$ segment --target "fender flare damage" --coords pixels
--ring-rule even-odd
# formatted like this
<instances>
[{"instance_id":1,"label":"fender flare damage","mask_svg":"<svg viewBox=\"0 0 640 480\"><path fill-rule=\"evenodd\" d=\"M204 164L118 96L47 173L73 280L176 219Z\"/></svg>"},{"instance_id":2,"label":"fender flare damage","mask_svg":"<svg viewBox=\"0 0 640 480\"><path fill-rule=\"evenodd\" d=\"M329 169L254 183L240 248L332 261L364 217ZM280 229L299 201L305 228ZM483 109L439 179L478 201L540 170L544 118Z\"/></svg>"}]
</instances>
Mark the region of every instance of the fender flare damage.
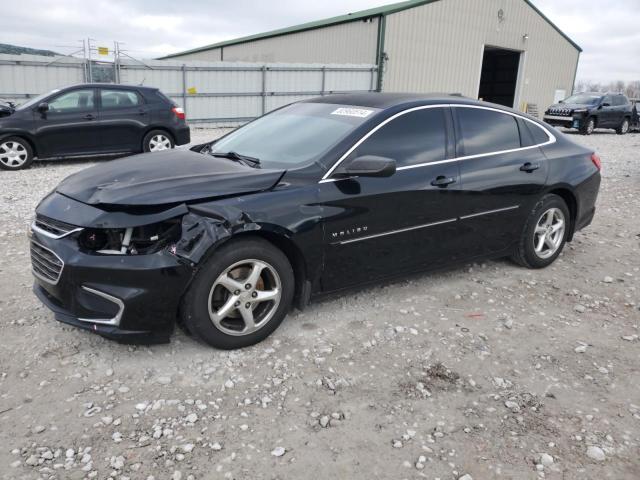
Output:
<instances>
[{"instance_id":1,"label":"fender flare damage","mask_svg":"<svg viewBox=\"0 0 640 480\"><path fill-rule=\"evenodd\" d=\"M175 247L175 255L194 264L198 264L206 260L220 243L239 233L244 232L256 231L262 228L256 223L244 212L230 208L221 208L221 212L207 212L209 216L203 216L193 211L184 216L182 220L182 235Z\"/></svg>"},{"instance_id":2,"label":"fender flare damage","mask_svg":"<svg viewBox=\"0 0 640 480\"><path fill-rule=\"evenodd\" d=\"M238 234L263 230L262 225L246 213L231 207L218 207L215 212L207 210L207 217L192 211L182 218L182 233L181 238L172 251L175 256L189 263L194 269L194 276L197 272L197 266L207 260L216 250L219 246ZM296 283L296 292L294 304L298 309L303 310L309 302L311 295L311 282L306 278Z\"/></svg>"}]
</instances>

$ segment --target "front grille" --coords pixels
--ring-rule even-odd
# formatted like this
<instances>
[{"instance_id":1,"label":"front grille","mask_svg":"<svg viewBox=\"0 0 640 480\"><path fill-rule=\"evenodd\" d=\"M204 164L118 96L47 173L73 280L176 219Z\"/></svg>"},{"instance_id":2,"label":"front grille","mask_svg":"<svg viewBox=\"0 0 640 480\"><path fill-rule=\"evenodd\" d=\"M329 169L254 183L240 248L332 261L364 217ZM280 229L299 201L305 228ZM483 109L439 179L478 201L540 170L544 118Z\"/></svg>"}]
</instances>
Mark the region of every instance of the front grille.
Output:
<instances>
[{"instance_id":1,"label":"front grille","mask_svg":"<svg viewBox=\"0 0 640 480\"><path fill-rule=\"evenodd\" d=\"M46 235L55 238L61 238L75 231L79 231L81 228L64 222L52 219L43 215L37 214L34 222L34 226Z\"/></svg>"},{"instance_id":2,"label":"front grille","mask_svg":"<svg viewBox=\"0 0 640 480\"><path fill-rule=\"evenodd\" d=\"M559 108L552 108L550 109L549 110L549 114L556 115L565 116L569 116L572 114L572 110L567 108L563 109Z\"/></svg>"},{"instance_id":3,"label":"front grille","mask_svg":"<svg viewBox=\"0 0 640 480\"><path fill-rule=\"evenodd\" d=\"M32 268L34 275L46 282L53 284L57 284L61 275L65 263L52 251L33 241L32 240L30 248Z\"/></svg>"}]
</instances>

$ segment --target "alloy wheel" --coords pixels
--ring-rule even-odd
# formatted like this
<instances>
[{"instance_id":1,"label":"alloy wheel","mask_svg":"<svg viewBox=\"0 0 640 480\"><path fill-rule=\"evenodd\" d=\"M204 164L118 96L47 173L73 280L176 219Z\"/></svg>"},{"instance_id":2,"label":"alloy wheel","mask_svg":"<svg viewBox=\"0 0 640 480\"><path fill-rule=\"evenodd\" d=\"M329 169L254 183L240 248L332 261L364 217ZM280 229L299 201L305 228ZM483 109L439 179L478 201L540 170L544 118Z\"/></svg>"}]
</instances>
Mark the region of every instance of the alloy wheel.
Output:
<instances>
[{"instance_id":1,"label":"alloy wheel","mask_svg":"<svg viewBox=\"0 0 640 480\"><path fill-rule=\"evenodd\" d=\"M13 141L8 141L0 144L0 162L7 167L14 169L21 167L28 160L28 153L25 147L20 143Z\"/></svg>"},{"instance_id":2,"label":"alloy wheel","mask_svg":"<svg viewBox=\"0 0 640 480\"><path fill-rule=\"evenodd\" d=\"M587 132L588 134L592 134L595 129L595 122L593 119L589 119L588 121L587 128Z\"/></svg>"},{"instance_id":3,"label":"alloy wheel","mask_svg":"<svg viewBox=\"0 0 640 480\"><path fill-rule=\"evenodd\" d=\"M153 152L166 150L171 148L171 142L169 138L164 135L159 134L152 137L149 142L149 151Z\"/></svg>"},{"instance_id":4,"label":"alloy wheel","mask_svg":"<svg viewBox=\"0 0 640 480\"><path fill-rule=\"evenodd\" d=\"M248 335L260 329L268 323L277 311L281 298L282 290L280 277L274 268L269 264L263 261L252 259L247 259L233 264L222 272L213 284L209 292L208 303L209 317L216 328L229 335L238 336Z\"/></svg>"},{"instance_id":5,"label":"alloy wheel","mask_svg":"<svg viewBox=\"0 0 640 480\"><path fill-rule=\"evenodd\" d=\"M622 122L621 131L622 134L626 134L628 132L629 128L629 121L626 119Z\"/></svg>"},{"instance_id":6,"label":"alloy wheel","mask_svg":"<svg viewBox=\"0 0 640 480\"><path fill-rule=\"evenodd\" d=\"M566 224L564 213L558 208L550 208L543 213L536 224L533 237L534 246L534 250L537 256L542 259L546 259L554 255L558 250L563 242Z\"/></svg>"}]
</instances>

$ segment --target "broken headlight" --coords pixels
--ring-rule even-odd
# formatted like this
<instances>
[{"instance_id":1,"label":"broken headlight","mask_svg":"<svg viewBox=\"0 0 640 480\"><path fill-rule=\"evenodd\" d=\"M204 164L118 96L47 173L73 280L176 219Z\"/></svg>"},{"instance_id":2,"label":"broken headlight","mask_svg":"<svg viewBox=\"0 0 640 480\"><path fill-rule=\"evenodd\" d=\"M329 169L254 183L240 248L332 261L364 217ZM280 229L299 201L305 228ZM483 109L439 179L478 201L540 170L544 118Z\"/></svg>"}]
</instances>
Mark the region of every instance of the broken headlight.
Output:
<instances>
[{"instance_id":1,"label":"broken headlight","mask_svg":"<svg viewBox=\"0 0 640 480\"><path fill-rule=\"evenodd\" d=\"M156 253L169 245L173 244L179 240L181 232L181 218L176 218L153 224L137 227L113 229L97 229L85 228L78 237L78 243L81 249L91 253L117 255L140 255Z\"/></svg>"}]
</instances>

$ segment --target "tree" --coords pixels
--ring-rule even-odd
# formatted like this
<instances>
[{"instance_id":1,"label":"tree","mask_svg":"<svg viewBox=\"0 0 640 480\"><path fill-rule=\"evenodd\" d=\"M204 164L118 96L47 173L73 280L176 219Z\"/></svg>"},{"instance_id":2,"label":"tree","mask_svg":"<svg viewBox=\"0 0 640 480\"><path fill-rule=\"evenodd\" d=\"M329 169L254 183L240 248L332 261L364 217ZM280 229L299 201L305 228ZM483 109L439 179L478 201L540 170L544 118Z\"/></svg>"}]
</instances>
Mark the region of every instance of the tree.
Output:
<instances>
[{"instance_id":1,"label":"tree","mask_svg":"<svg viewBox=\"0 0 640 480\"><path fill-rule=\"evenodd\" d=\"M614 81L604 84L594 81L581 79L577 81L574 86L574 93L585 92L598 92L603 93L608 92L623 93L630 98L640 98L640 80L627 82L620 80Z\"/></svg>"}]
</instances>

